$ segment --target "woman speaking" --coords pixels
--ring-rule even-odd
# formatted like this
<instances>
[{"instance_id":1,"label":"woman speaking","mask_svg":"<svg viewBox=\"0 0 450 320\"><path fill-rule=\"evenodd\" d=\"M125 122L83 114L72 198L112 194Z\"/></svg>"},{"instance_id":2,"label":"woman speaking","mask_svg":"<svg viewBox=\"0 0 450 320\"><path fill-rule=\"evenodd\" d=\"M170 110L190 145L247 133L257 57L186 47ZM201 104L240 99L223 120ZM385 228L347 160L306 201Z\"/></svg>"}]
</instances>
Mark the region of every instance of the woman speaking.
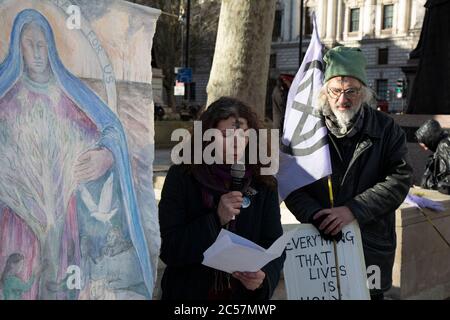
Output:
<instances>
[{"instance_id":1,"label":"woman speaking","mask_svg":"<svg viewBox=\"0 0 450 320\"><path fill-rule=\"evenodd\" d=\"M162 299L222 300L233 299L247 300L270 299L278 283L285 256L284 254L256 272L237 272L230 274L201 265L203 254L215 241L221 229L225 228L266 248L283 234L275 179L271 176L261 174L262 165L260 159L251 163L252 156L249 151L259 154L259 144L257 148L250 148L248 135L243 135L245 143L229 148L229 139L236 139L236 132L245 132L250 129L255 132L259 142L259 125L256 114L244 103L233 98L223 97L210 105L200 118L202 126L202 137L192 137L192 141L202 138L207 129L217 129L219 133L216 137L223 140L223 154L215 154L215 159L225 159L231 151L234 161L244 158L246 170L242 172L243 182L240 191L231 191L232 185L231 165L214 163L207 166L204 161L200 164L186 164L174 165L169 169L162 192L159 208L159 217L162 243L160 256L166 267L162 280ZM195 152L203 152L208 144L202 143L202 150L191 149L192 159Z\"/></svg>"}]
</instances>

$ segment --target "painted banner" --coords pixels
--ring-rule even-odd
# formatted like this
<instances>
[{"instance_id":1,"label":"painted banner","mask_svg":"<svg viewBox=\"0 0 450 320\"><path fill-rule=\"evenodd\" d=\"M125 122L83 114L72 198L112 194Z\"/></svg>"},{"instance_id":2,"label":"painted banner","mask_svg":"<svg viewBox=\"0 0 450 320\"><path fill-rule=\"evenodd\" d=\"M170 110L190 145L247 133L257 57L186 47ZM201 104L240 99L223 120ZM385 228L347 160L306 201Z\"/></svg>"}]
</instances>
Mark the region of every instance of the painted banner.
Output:
<instances>
[{"instance_id":1,"label":"painted banner","mask_svg":"<svg viewBox=\"0 0 450 320\"><path fill-rule=\"evenodd\" d=\"M0 179L0 299L8 300L29 299L90 299L94 300L117 299L152 299L160 241L156 207L152 186L153 129L152 114L153 102L145 92L151 91L151 44L159 11L120 1L83 1L76 5L69 1L0 1ZM144 44L131 47L137 41Z\"/></svg>"}]
</instances>

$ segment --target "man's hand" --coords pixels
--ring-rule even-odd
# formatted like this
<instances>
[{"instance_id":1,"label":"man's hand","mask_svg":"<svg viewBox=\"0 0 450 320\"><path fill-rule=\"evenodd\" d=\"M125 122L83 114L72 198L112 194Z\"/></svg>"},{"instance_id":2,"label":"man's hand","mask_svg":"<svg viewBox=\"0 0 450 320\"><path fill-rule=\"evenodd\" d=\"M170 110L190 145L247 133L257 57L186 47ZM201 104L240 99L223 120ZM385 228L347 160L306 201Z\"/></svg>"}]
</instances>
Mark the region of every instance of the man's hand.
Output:
<instances>
[{"instance_id":1,"label":"man's hand","mask_svg":"<svg viewBox=\"0 0 450 320\"><path fill-rule=\"evenodd\" d=\"M242 193L238 191L232 191L221 196L218 207L218 215L222 226L226 224L230 221L234 219L234 217L240 213L240 210L243 199Z\"/></svg>"},{"instance_id":2,"label":"man's hand","mask_svg":"<svg viewBox=\"0 0 450 320\"><path fill-rule=\"evenodd\" d=\"M90 150L82 154L77 160L77 162L74 168L74 176L78 183L88 182L95 180L99 178L103 175L112 167L114 160L112 153L108 149L104 148L100 148L98 149Z\"/></svg>"},{"instance_id":3,"label":"man's hand","mask_svg":"<svg viewBox=\"0 0 450 320\"><path fill-rule=\"evenodd\" d=\"M355 218L349 208L345 206L340 206L342 207L337 207L329 209L324 209L316 213L313 218L315 220L321 219L321 217L326 216L317 228L325 234L330 234L333 236L337 235L338 233L342 231L343 227L352 222Z\"/></svg>"},{"instance_id":4,"label":"man's hand","mask_svg":"<svg viewBox=\"0 0 450 320\"><path fill-rule=\"evenodd\" d=\"M256 272L235 272L232 274L234 278L238 279L244 286L247 289L253 291L261 287L266 275L263 271L260 270Z\"/></svg>"}]
</instances>

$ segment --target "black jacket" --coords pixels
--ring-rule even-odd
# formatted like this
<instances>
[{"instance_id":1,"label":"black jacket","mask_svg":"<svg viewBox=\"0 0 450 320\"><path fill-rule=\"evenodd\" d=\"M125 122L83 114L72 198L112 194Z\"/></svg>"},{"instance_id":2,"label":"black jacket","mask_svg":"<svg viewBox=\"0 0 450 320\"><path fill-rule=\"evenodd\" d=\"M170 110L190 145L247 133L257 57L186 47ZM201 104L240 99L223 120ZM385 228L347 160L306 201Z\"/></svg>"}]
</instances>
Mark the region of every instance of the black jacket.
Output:
<instances>
[{"instance_id":1,"label":"black jacket","mask_svg":"<svg viewBox=\"0 0 450 320\"><path fill-rule=\"evenodd\" d=\"M202 197L200 184L187 170L186 165L175 165L170 168L165 181L159 205L159 212L160 228L162 241L160 258L167 265L162 280L162 299L191 299L195 300L206 299L214 280L214 270L201 264L204 251L214 243L221 229L219 219L215 209L206 209L202 204ZM236 217L236 233L267 249L279 237L283 234L277 192L262 184L251 184L259 192L251 198L251 204L248 208L242 209L240 214ZM284 253L280 258L274 260L262 268L266 275L262 288L254 291L247 290L241 283L234 278L236 289L233 293L233 299L269 299L278 284L285 257Z\"/></svg>"},{"instance_id":2,"label":"black jacket","mask_svg":"<svg viewBox=\"0 0 450 320\"><path fill-rule=\"evenodd\" d=\"M434 154L430 156L426 165L425 171L421 181L421 186L424 188L437 190L445 194L450 194L450 138L447 136L440 141Z\"/></svg>"},{"instance_id":3,"label":"black jacket","mask_svg":"<svg viewBox=\"0 0 450 320\"><path fill-rule=\"evenodd\" d=\"M440 141L434 154L430 156L426 165L424 174L423 175L421 183L421 186L426 189L433 189L445 194L450 194L450 137L446 136Z\"/></svg>"},{"instance_id":4,"label":"black jacket","mask_svg":"<svg viewBox=\"0 0 450 320\"><path fill-rule=\"evenodd\" d=\"M434 189L446 194L450 194L450 138L447 132L441 128L440 124L435 120L428 120L417 130L416 135L417 141L426 145L428 149L435 153L429 157L421 183L421 187L428 189Z\"/></svg>"},{"instance_id":5,"label":"black jacket","mask_svg":"<svg viewBox=\"0 0 450 320\"><path fill-rule=\"evenodd\" d=\"M405 135L401 128L389 116L364 105L365 110L363 127L358 135L352 138L355 142L354 148L345 148L351 150L351 154L341 154L343 139L351 139L347 138L338 139L330 134L328 134L332 167L332 181L335 206L347 206L352 212L359 224L361 230L366 266L377 265L381 268L381 290L386 292L392 285L392 270L396 246L395 221L395 211L403 201L407 194L412 181L412 169L406 160L407 154L407 148ZM328 193L327 178L323 178L309 185L292 192L285 201L286 205L300 222L311 222L312 216L321 209L331 207Z\"/></svg>"}]
</instances>

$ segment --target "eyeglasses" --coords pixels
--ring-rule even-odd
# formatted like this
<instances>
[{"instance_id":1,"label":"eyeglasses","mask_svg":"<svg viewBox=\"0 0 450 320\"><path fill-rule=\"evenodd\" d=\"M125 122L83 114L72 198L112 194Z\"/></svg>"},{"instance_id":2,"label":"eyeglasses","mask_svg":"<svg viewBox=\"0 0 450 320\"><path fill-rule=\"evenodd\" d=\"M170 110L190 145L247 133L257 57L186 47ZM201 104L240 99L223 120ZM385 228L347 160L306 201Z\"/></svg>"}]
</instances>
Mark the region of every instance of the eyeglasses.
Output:
<instances>
[{"instance_id":1,"label":"eyeglasses","mask_svg":"<svg viewBox=\"0 0 450 320\"><path fill-rule=\"evenodd\" d=\"M342 94L344 94L347 98L352 99L356 98L359 95L361 88L351 88L344 90L336 88L331 88L327 87L327 91L329 96L333 99L339 99Z\"/></svg>"}]
</instances>

